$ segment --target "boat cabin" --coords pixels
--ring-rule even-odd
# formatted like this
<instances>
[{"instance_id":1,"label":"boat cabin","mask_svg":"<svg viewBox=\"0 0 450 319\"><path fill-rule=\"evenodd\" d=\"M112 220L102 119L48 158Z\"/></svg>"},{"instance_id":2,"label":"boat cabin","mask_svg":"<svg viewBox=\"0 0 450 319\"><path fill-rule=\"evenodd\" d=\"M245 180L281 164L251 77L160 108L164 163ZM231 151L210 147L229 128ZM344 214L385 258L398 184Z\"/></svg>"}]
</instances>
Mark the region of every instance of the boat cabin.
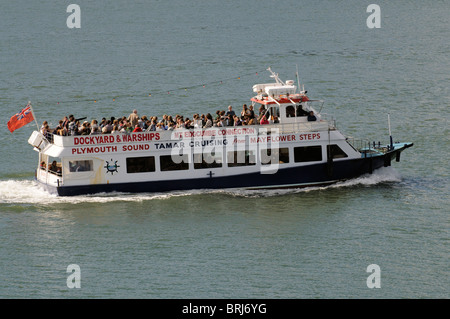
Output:
<instances>
[{"instance_id":1,"label":"boat cabin","mask_svg":"<svg viewBox=\"0 0 450 319\"><path fill-rule=\"evenodd\" d=\"M312 111L316 121L320 121L321 119L320 111L316 111L314 106L318 105L321 109L324 101L318 100L310 100L306 95L306 91L296 92L297 88L292 80L288 80L285 84L280 81L276 83L259 84L253 85L253 92L258 93L251 100L255 110L264 111L267 115L266 117L271 124L280 123L285 124L307 122L311 120L308 117Z\"/></svg>"}]
</instances>

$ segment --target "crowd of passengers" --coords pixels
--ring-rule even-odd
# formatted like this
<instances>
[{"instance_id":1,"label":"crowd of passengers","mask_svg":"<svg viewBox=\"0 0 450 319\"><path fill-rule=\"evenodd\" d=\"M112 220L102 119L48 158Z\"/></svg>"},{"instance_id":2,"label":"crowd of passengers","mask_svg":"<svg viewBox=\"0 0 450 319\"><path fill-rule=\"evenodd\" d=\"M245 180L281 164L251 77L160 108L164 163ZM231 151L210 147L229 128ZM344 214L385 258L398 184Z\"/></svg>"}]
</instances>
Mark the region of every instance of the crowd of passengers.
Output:
<instances>
[{"instance_id":1,"label":"crowd of passengers","mask_svg":"<svg viewBox=\"0 0 450 319\"><path fill-rule=\"evenodd\" d=\"M237 115L230 105L227 111L221 110L217 110L214 118L210 113L204 114L194 114L192 120L179 114L174 117L165 114L160 120L155 116L150 117L138 115L138 111L134 110L128 117L124 116L119 118L112 117L109 119L103 118L99 123L95 118L90 122L86 121L80 122L85 119L76 119L73 115L65 116L54 129L50 128L48 122L44 121L41 129L41 133L49 137L54 134L64 136L102 134L127 133L135 132L173 130L182 129L198 129L202 128L236 126L273 124L280 122L276 116L269 116L264 106L261 106L257 115L253 109L253 105L248 106L244 104L241 112ZM315 120L315 118L307 120Z\"/></svg>"}]
</instances>

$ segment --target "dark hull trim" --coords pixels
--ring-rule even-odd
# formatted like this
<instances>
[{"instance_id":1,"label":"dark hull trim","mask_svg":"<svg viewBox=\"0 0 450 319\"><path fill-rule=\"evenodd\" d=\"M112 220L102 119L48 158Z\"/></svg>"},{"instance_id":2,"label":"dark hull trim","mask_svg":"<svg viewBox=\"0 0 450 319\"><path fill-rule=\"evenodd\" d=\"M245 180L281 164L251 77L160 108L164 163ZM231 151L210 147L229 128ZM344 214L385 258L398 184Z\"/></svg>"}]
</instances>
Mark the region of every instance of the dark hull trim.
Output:
<instances>
[{"instance_id":1,"label":"dark hull trim","mask_svg":"<svg viewBox=\"0 0 450 319\"><path fill-rule=\"evenodd\" d=\"M314 186L328 185L343 180L354 178L372 172L377 169L384 166L391 166L391 159L400 159L399 155L402 150L412 145L405 146L389 152L384 155L372 157L347 160L333 161L318 164L286 168L280 168L275 174L262 174L259 172L244 174L236 176L229 176L198 178L194 178L165 181L154 181L130 183L104 184L73 186L66 186L54 187L40 183L48 192L62 196L71 196L101 193L115 192L132 193L142 193L163 192L181 190L204 189L222 189L233 188L252 189L275 188L290 188ZM205 174L209 171L205 169Z\"/></svg>"}]
</instances>

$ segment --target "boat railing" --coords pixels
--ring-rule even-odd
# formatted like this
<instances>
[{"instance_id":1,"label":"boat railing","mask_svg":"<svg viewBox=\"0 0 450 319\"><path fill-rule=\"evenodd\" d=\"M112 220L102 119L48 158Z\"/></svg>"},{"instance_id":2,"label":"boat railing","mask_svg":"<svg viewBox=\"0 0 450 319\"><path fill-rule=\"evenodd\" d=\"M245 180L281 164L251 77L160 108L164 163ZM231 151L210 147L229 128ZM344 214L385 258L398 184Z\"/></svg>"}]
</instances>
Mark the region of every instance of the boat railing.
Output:
<instances>
[{"instance_id":1,"label":"boat railing","mask_svg":"<svg viewBox=\"0 0 450 319\"><path fill-rule=\"evenodd\" d=\"M371 154L376 153L385 153L388 149L386 145L382 145L381 142L376 143L376 142L365 139L361 139L352 137L350 136L346 136L346 140L349 145L351 146L357 151L361 153L363 157L369 157Z\"/></svg>"},{"instance_id":2,"label":"boat railing","mask_svg":"<svg viewBox=\"0 0 450 319\"><path fill-rule=\"evenodd\" d=\"M329 125L329 129L333 130L337 128L336 124L336 120L335 119L332 115L325 113L319 113L321 121L327 121Z\"/></svg>"},{"instance_id":3,"label":"boat railing","mask_svg":"<svg viewBox=\"0 0 450 319\"><path fill-rule=\"evenodd\" d=\"M370 147L370 141L365 139L356 138L351 136L346 136L346 140L355 150L359 151L364 148Z\"/></svg>"},{"instance_id":4,"label":"boat railing","mask_svg":"<svg viewBox=\"0 0 450 319\"><path fill-rule=\"evenodd\" d=\"M310 122L303 122L285 123L273 124L269 126L272 128L278 128L280 134L290 133L303 132L309 132L322 131L333 130L335 129L335 125L333 121L323 120L318 121ZM263 125L258 127L264 127Z\"/></svg>"},{"instance_id":5,"label":"boat railing","mask_svg":"<svg viewBox=\"0 0 450 319\"><path fill-rule=\"evenodd\" d=\"M273 123L265 125L259 125L261 124L254 125L223 127L199 128L191 129L187 130L183 129L185 131L203 131L236 130L243 133L233 133L238 135L261 131L265 131L265 129L278 129L279 134L284 134L302 132L313 132L335 130L336 128L336 123L334 119L325 114L321 114L321 117L316 121L306 122L302 121L290 123ZM63 147L68 146L75 146L74 142L76 137L77 139L84 138L91 135L83 136L67 136L53 135L47 139L50 144ZM115 133L122 135L138 134L159 133L159 140L170 140L179 135L172 133L181 132L183 131L175 129L175 130L158 131L133 133ZM198 136L209 136L209 134L201 134ZM107 136L112 134L100 134L103 136ZM210 134L213 135L222 135L220 134Z\"/></svg>"},{"instance_id":6,"label":"boat railing","mask_svg":"<svg viewBox=\"0 0 450 319\"><path fill-rule=\"evenodd\" d=\"M355 138L350 136L346 136L346 141L354 148L359 151L364 150L373 150L371 149L379 150L388 148L389 145L385 144L382 144L379 140L378 142L374 141L371 141L367 139L363 139Z\"/></svg>"}]
</instances>

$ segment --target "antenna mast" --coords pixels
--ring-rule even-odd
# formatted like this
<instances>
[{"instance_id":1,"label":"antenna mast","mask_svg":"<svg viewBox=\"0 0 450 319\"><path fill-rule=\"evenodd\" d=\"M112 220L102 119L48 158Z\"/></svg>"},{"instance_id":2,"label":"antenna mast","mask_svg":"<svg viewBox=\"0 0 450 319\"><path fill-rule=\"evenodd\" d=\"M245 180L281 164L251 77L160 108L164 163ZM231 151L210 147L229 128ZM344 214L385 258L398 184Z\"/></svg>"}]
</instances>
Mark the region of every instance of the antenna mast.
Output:
<instances>
[{"instance_id":1,"label":"antenna mast","mask_svg":"<svg viewBox=\"0 0 450 319\"><path fill-rule=\"evenodd\" d=\"M298 66L296 63L296 73L298 86L299 92L300 93L302 92L299 78Z\"/></svg>"},{"instance_id":2,"label":"antenna mast","mask_svg":"<svg viewBox=\"0 0 450 319\"><path fill-rule=\"evenodd\" d=\"M284 85L286 84L282 81L281 80L279 77L278 73L273 72L271 69L271 68L270 66L267 70L272 74L270 77L274 78L277 83L280 84Z\"/></svg>"}]
</instances>

